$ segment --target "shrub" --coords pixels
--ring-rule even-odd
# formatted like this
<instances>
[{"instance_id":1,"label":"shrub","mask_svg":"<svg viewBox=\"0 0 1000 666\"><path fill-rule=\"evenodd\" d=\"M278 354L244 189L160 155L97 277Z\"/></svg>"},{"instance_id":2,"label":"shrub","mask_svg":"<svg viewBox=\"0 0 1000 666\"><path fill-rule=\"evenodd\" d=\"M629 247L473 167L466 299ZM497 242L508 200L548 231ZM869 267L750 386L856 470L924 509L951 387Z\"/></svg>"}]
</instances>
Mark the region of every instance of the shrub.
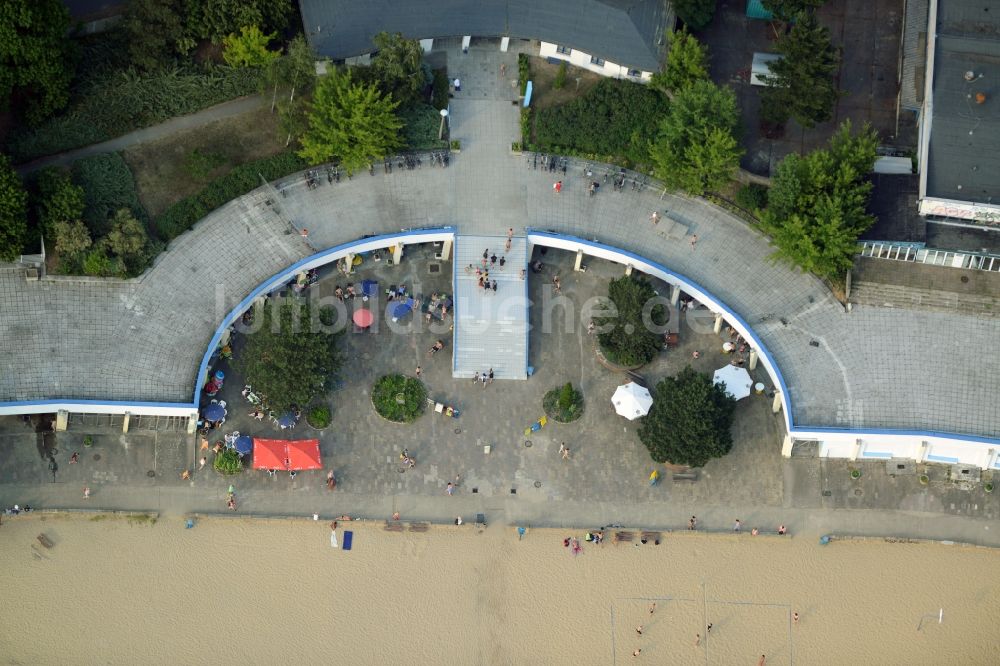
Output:
<instances>
[{"instance_id":1,"label":"shrub","mask_svg":"<svg viewBox=\"0 0 1000 666\"><path fill-rule=\"evenodd\" d=\"M558 90L564 87L565 85L567 73L567 63L563 60L559 66L553 84L553 88Z\"/></svg>"},{"instance_id":2,"label":"shrub","mask_svg":"<svg viewBox=\"0 0 1000 666\"><path fill-rule=\"evenodd\" d=\"M100 244L91 249L86 255L83 261L83 271L85 275L95 277L107 277L111 276L116 272L112 260L108 257L104 246Z\"/></svg>"},{"instance_id":3,"label":"shrub","mask_svg":"<svg viewBox=\"0 0 1000 666\"><path fill-rule=\"evenodd\" d=\"M312 408L307 414L307 421L313 428L322 429L330 425L331 421L331 413L329 407L321 405Z\"/></svg>"},{"instance_id":4,"label":"shrub","mask_svg":"<svg viewBox=\"0 0 1000 666\"><path fill-rule=\"evenodd\" d=\"M85 206L83 213L83 220L95 238L107 234L111 227L111 219L121 208L128 208L139 221L145 221L148 217L139 199L132 173L125 161L119 153L105 153L79 160L73 164L73 180L84 189Z\"/></svg>"},{"instance_id":5,"label":"shrub","mask_svg":"<svg viewBox=\"0 0 1000 666\"><path fill-rule=\"evenodd\" d=\"M174 239L212 211L229 201L250 191L261 185L261 175L269 182L305 168L307 163L290 150L276 155L237 166L225 175L211 182L197 194L185 198L171 206L156 219L155 226L161 238L166 241Z\"/></svg>"},{"instance_id":6,"label":"shrub","mask_svg":"<svg viewBox=\"0 0 1000 666\"><path fill-rule=\"evenodd\" d=\"M603 79L585 95L561 106L539 110L534 125L534 136L539 149L574 153L589 156L608 156L643 164L648 158L648 138L656 135L659 122L668 107L663 96L643 85L625 81Z\"/></svg>"},{"instance_id":7,"label":"shrub","mask_svg":"<svg viewBox=\"0 0 1000 666\"><path fill-rule=\"evenodd\" d=\"M522 106L520 114L520 120L522 143L525 147L529 146L531 138L531 108Z\"/></svg>"},{"instance_id":8,"label":"shrub","mask_svg":"<svg viewBox=\"0 0 1000 666\"><path fill-rule=\"evenodd\" d=\"M432 97L432 104L435 109L440 110L449 107L449 95L450 85L446 70L442 68L433 70Z\"/></svg>"},{"instance_id":9,"label":"shrub","mask_svg":"<svg viewBox=\"0 0 1000 666\"><path fill-rule=\"evenodd\" d=\"M454 151L460 151L461 147L461 144L459 140L455 139L454 139L450 141L450 149Z\"/></svg>"},{"instance_id":10,"label":"shrub","mask_svg":"<svg viewBox=\"0 0 1000 666\"><path fill-rule=\"evenodd\" d=\"M522 96L526 94L527 83L530 79L530 65L529 56L521 52L518 56L518 78L520 93Z\"/></svg>"},{"instance_id":11,"label":"shrub","mask_svg":"<svg viewBox=\"0 0 1000 666\"><path fill-rule=\"evenodd\" d=\"M422 413L425 406L426 396L426 389L420 380L396 374L384 376L377 380L372 391L372 403L377 413L388 420L403 423L412 422Z\"/></svg>"},{"instance_id":12,"label":"shrub","mask_svg":"<svg viewBox=\"0 0 1000 666\"><path fill-rule=\"evenodd\" d=\"M583 394L575 389L568 381L564 386L555 388L547 392L543 398L543 408L546 414L556 421L566 423L578 419L583 413Z\"/></svg>"},{"instance_id":13,"label":"shrub","mask_svg":"<svg viewBox=\"0 0 1000 666\"><path fill-rule=\"evenodd\" d=\"M225 449L216 456L213 462L213 466L215 470L224 475L234 475L242 472L243 464L241 456L234 450L230 449Z\"/></svg>"},{"instance_id":14,"label":"shrub","mask_svg":"<svg viewBox=\"0 0 1000 666\"><path fill-rule=\"evenodd\" d=\"M753 213L767 206L768 188L760 184L752 183L743 186L737 191L736 198L736 203L741 207Z\"/></svg>"},{"instance_id":15,"label":"shrub","mask_svg":"<svg viewBox=\"0 0 1000 666\"><path fill-rule=\"evenodd\" d=\"M441 117L438 110L429 105L419 104L400 115L404 123L403 132L403 139L408 149L413 150L423 150L440 148L443 144L438 139L441 121Z\"/></svg>"},{"instance_id":16,"label":"shrub","mask_svg":"<svg viewBox=\"0 0 1000 666\"><path fill-rule=\"evenodd\" d=\"M667 313L661 304L654 305L649 312L645 312L646 304L656 297L656 293L647 279L627 276L609 282L608 297L617 312L617 316L594 317L595 325L608 329L598 335L598 341L603 352L612 362L632 367L646 364L654 358L662 346L661 336L650 330L649 325L660 326L666 323ZM650 322L644 321L644 314L649 317Z\"/></svg>"},{"instance_id":17,"label":"shrub","mask_svg":"<svg viewBox=\"0 0 1000 666\"><path fill-rule=\"evenodd\" d=\"M261 68L235 68L223 66L211 66L204 68L178 68L141 73L133 69L119 70L103 70L78 86L67 112L46 122L36 129L12 132L8 144L8 152L17 163L106 140L178 116L192 113L227 100L257 92L264 75Z\"/></svg>"}]
</instances>

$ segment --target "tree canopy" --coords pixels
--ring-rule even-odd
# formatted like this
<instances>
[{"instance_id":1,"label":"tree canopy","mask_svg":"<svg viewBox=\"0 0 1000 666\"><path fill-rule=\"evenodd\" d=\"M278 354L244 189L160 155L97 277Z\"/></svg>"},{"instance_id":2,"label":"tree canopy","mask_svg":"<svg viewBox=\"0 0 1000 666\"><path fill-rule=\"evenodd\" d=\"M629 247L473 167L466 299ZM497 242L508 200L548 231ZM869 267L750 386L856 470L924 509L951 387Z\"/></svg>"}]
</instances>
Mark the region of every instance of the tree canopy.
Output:
<instances>
[{"instance_id":1,"label":"tree canopy","mask_svg":"<svg viewBox=\"0 0 1000 666\"><path fill-rule=\"evenodd\" d=\"M137 67L143 70L150 71L170 66L178 56L186 55L194 46L194 40L190 38L184 19L182 0L132 0L126 7L121 26L125 34L130 61Z\"/></svg>"},{"instance_id":2,"label":"tree canopy","mask_svg":"<svg viewBox=\"0 0 1000 666\"><path fill-rule=\"evenodd\" d=\"M710 81L700 80L681 90L670 103L667 113L661 122L656 140L650 145L650 157L655 165L654 172L668 187L679 188L695 196L721 188L728 182L737 168L742 151L736 137L739 127L739 114L734 93L727 87L719 87Z\"/></svg>"},{"instance_id":3,"label":"tree canopy","mask_svg":"<svg viewBox=\"0 0 1000 666\"><path fill-rule=\"evenodd\" d=\"M371 63L371 71L381 90L405 107L419 101L421 92L430 81L428 76L431 72L423 67L423 51L418 40L404 38L401 33L390 34L383 31L374 36L373 41L377 52Z\"/></svg>"},{"instance_id":4,"label":"tree canopy","mask_svg":"<svg viewBox=\"0 0 1000 666\"><path fill-rule=\"evenodd\" d=\"M199 0L186 3L187 11L186 22L189 33L197 37L208 38L217 43L226 36L235 33L245 26L258 26L264 31L280 31L286 27L288 15L293 5L289 0Z\"/></svg>"},{"instance_id":5,"label":"tree canopy","mask_svg":"<svg viewBox=\"0 0 1000 666\"><path fill-rule=\"evenodd\" d=\"M67 173L55 167L47 167L39 172L37 179L37 184L39 195L38 218L45 229L57 222L67 222L81 220L85 205L85 197L83 188L74 184Z\"/></svg>"},{"instance_id":6,"label":"tree canopy","mask_svg":"<svg viewBox=\"0 0 1000 666\"><path fill-rule=\"evenodd\" d=\"M706 373L699 373L688 366L681 372L658 383L655 390L653 404L648 414L642 418L638 433L654 461L701 467L713 458L720 457L728 453L732 447L731 429L736 401Z\"/></svg>"},{"instance_id":7,"label":"tree canopy","mask_svg":"<svg viewBox=\"0 0 1000 666\"><path fill-rule=\"evenodd\" d=\"M709 79L708 60L707 48L685 29L671 33L666 65L665 70L653 74L651 81L652 85L670 93L677 93L699 81Z\"/></svg>"},{"instance_id":8,"label":"tree canopy","mask_svg":"<svg viewBox=\"0 0 1000 666\"><path fill-rule=\"evenodd\" d=\"M11 261L15 259L21 254L27 235L27 194L24 188L20 177L11 167L9 159L6 155L0 154L0 261Z\"/></svg>"},{"instance_id":9,"label":"tree canopy","mask_svg":"<svg viewBox=\"0 0 1000 666\"><path fill-rule=\"evenodd\" d=\"M650 283L644 277L624 276L609 282L608 297L617 311L601 317L594 317L594 324L603 330L598 335L598 341L603 352L612 362L627 366L638 366L650 362L662 348L662 336L650 329L654 326L661 326L666 323L666 311L663 305L655 302L646 310L647 306L657 295Z\"/></svg>"},{"instance_id":10,"label":"tree canopy","mask_svg":"<svg viewBox=\"0 0 1000 666\"><path fill-rule=\"evenodd\" d=\"M672 3L677 15L684 23L687 26L693 30L700 30L708 25L713 19L716 8L716 0L673 0Z\"/></svg>"},{"instance_id":11,"label":"tree canopy","mask_svg":"<svg viewBox=\"0 0 1000 666\"><path fill-rule=\"evenodd\" d=\"M796 22L788 33L781 36L776 45L776 51L783 57L770 63L770 74L761 77L767 86L762 92L762 117L769 122L783 124L790 116L804 127L811 128L817 123L830 120L840 93L834 80L839 68L839 55L831 42L829 30L819 24L812 14L798 14Z\"/></svg>"},{"instance_id":12,"label":"tree canopy","mask_svg":"<svg viewBox=\"0 0 1000 666\"><path fill-rule=\"evenodd\" d=\"M872 187L868 179L876 157L877 135L866 125L860 134L852 136L850 122L845 122L831 139L828 149L818 149L804 156L790 154L779 164L768 195L768 206L760 214L761 226L770 236L776 248L775 257L826 278L837 279L851 266L858 237L873 224L874 218L865 212Z\"/></svg>"},{"instance_id":13,"label":"tree canopy","mask_svg":"<svg viewBox=\"0 0 1000 666\"><path fill-rule=\"evenodd\" d=\"M29 123L36 125L66 106L69 100L69 87L74 72L69 55L71 44L66 35L70 25L70 13L60 0L5 0L0 6L0 104L8 108L14 95L23 96L24 115Z\"/></svg>"},{"instance_id":14,"label":"tree canopy","mask_svg":"<svg viewBox=\"0 0 1000 666\"><path fill-rule=\"evenodd\" d=\"M789 21L795 18L798 14L816 9L824 4L826 0L762 0L762 5L776 17L785 21Z\"/></svg>"},{"instance_id":15,"label":"tree canopy","mask_svg":"<svg viewBox=\"0 0 1000 666\"><path fill-rule=\"evenodd\" d=\"M394 112L400 104L378 90L376 86L353 82L351 72L337 69L320 79L316 87L308 114L309 128L301 138L302 147L298 154L313 164L319 164L336 158L347 171L360 170L372 159L382 159L401 146L400 131L403 125Z\"/></svg>"},{"instance_id":16,"label":"tree canopy","mask_svg":"<svg viewBox=\"0 0 1000 666\"><path fill-rule=\"evenodd\" d=\"M264 66L279 58L280 52L268 50L268 44L277 37L276 33L263 34L258 26L242 26L239 35L232 33L223 39L224 50L223 58L228 65L235 67L255 67Z\"/></svg>"},{"instance_id":17,"label":"tree canopy","mask_svg":"<svg viewBox=\"0 0 1000 666\"><path fill-rule=\"evenodd\" d=\"M267 304L257 313L259 328L246 336L246 344L234 363L247 383L252 383L256 392L264 395L272 409L283 410L293 405L304 407L322 390L328 380L340 367L342 360L336 346L338 335L330 332L320 324L318 313L313 312L307 301L295 301Z\"/></svg>"}]
</instances>

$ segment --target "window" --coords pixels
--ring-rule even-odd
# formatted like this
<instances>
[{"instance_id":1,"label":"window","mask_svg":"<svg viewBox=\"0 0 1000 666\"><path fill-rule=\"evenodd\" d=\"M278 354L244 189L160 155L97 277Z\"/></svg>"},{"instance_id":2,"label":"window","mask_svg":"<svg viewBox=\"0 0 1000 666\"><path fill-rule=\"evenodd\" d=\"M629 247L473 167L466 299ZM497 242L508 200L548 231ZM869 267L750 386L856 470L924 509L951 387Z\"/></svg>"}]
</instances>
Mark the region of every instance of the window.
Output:
<instances>
[{"instance_id":1,"label":"window","mask_svg":"<svg viewBox=\"0 0 1000 666\"><path fill-rule=\"evenodd\" d=\"M557 44L556 49L556 53L567 55L571 55L572 49L569 47L558 45Z\"/></svg>"},{"instance_id":2,"label":"window","mask_svg":"<svg viewBox=\"0 0 1000 666\"><path fill-rule=\"evenodd\" d=\"M604 59L599 58L595 56L591 56L590 61L591 64L599 66L603 66L606 64L605 63Z\"/></svg>"},{"instance_id":3,"label":"window","mask_svg":"<svg viewBox=\"0 0 1000 666\"><path fill-rule=\"evenodd\" d=\"M637 78L641 77L641 71L637 69L630 69L628 72L628 76Z\"/></svg>"}]
</instances>

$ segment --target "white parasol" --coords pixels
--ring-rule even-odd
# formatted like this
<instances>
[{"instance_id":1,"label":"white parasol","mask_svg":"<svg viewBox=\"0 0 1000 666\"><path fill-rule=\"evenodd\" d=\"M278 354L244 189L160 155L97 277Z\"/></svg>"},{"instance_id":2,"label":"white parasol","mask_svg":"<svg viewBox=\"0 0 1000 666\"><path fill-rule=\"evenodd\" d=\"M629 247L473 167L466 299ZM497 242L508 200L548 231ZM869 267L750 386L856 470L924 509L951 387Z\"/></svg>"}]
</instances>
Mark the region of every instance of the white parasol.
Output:
<instances>
[{"instance_id":1,"label":"white parasol","mask_svg":"<svg viewBox=\"0 0 1000 666\"><path fill-rule=\"evenodd\" d=\"M753 382L747 370L741 367L730 364L714 372L714 383L725 385L725 390L737 400L740 400L749 396L751 392Z\"/></svg>"},{"instance_id":2,"label":"white parasol","mask_svg":"<svg viewBox=\"0 0 1000 666\"><path fill-rule=\"evenodd\" d=\"M612 402L618 414L632 420L647 415L652 404L653 400L649 390L633 382L630 382L617 388L612 398Z\"/></svg>"}]
</instances>

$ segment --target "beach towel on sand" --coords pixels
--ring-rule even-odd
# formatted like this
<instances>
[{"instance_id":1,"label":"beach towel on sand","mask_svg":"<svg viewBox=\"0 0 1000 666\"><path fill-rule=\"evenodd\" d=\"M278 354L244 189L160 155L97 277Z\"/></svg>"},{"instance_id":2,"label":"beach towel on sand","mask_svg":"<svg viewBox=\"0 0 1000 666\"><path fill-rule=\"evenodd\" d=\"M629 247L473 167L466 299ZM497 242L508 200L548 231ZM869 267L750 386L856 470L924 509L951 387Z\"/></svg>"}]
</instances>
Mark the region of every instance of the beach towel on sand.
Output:
<instances>
[{"instance_id":1,"label":"beach towel on sand","mask_svg":"<svg viewBox=\"0 0 1000 666\"><path fill-rule=\"evenodd\" d=\"M343 550L348 551L352 548L353 535L353 531L345 531L343 535Z\"/></svg>"},{"instance_id":2,"label":"beach towel on sand","mask_svg":"<svg viewBox=\"0 0 1000 666\"><path fill-rule=\"evenodd\" d=\"M336 532L331 530L330 544L332 548L338 548Z\"/></svg>"}]
</instances>

